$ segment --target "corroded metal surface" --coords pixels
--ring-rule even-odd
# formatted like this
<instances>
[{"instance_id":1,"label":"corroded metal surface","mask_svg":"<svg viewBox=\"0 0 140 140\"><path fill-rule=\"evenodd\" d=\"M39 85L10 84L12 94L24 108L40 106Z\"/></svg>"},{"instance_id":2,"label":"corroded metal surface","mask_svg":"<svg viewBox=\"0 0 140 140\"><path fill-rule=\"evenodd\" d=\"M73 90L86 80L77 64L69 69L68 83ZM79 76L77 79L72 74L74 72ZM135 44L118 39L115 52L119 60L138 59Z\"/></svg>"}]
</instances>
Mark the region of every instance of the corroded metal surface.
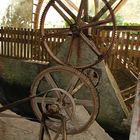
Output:
<instances>
[{"instance_id":1,"label":"corroded metal surface","mask_svg":"<svg viewBox=\"0 0 140 140\"><path fill-rule=\"evenodd\" d=\"M13 56L13 52L15 52L14 56L21 58L26 58L26 56L32 60L36 59L34 58L40 59L40 55L43 60L46 56L41 45L42 41L45 48L50 55L57 63L62 64L62 66L54 66L44 70L38 74L33 83L31 87L31 95L28 97L23 99L7 105L0 109L1 112L9 108L12 108L20 104L31 100L31 105L34 112L41 124L40 131L40 135L39 140L43 140L43 135L46 130L49 139L51 139L48 129L50 129L56 132L55 140L58 138L59 134L62 134L63 140L67 139L67 134L75 134L80 133L88 129L95 120L97 116L99 107L98 97L96 91L95 87L99 81L99 75L89 66L94 66L103 60L108 53L110 53L112 47L114 42L115 36L115 20L112 8L111 7L107 0L102 0L103 7L95 14L89 15L88 6L88 1L81 0L78 9L77 14L75 14L61 0L50 0L47 5L42 15L41 20L40 26L41 34L33 34L33 29L31 36L24 30L24 40L20 36L15 29L14 38L11 42L11 35L8 34L8 45L9 47L9 42L12 43L16 41L22 41L28 45L28 52L26 46L22 46L22 44L15 44L17 51L13 49L5 49L6 53L4 54ZM60 31L54 32L48 32L47 34L44 25L46 20L46 16L52 7L56 10L69 26ZM96 45L96 33L93 35L91 34L97 30L95 29L108 24L112 24L113 27L111 43L109 44L104 52ZM64 35L66 39L63 41L68 45L61 44L65 46L59 50L55 56L52 46L49 47L48 40L57 36L62 36ZM90 113L89 117L82 121L82 123L78 121L78 117L77 108L80 106L85 107ZM40 43L38 48L33 47L31 42L35 42L35 40ZM3 47L3 42L7 35L2 32L2 49ZM64 55L62 60L60 59L62 54ZM105 16L107 11L110 15ZM79 71L73 68L79 68Z\"/></svg>"},{"instance_id":2,"label":"corroded metal surface","mask_svg":"<svg viewBox=\"0 0 140 140\"><path fill-rule=\"evenodd\" d=\"M35 96L43 92L45 93L49 90L51 90L55 93L48 93L47 97L45 99L45 104L47 104L47 110L49 110L52 106L49 105L54 105L58 107L58 113L56 114L63 114L67 120L67 125L66 129L68 134L74 134L79 133L83 131L89 127L95 119L97 115L98 111L98 98L96 94L96 91L92 83L91 83L87 77L80 72L72 68L64 66L56 66L47 69L41 72L35 79L32 85L31 90L31 96ZM79 106L81 105L91 109L91 113L87 121L86 119L82 124L78 124L78 121L75 116L74 106ZM41 97L31 100L32 106L32 107L35 113L39 120L41 120L41 118L42 114L39 106L42 103L43 97ZM56 120L48 119L46 122L48 127L56 132L57 132L60 127L60 123ZM57 90L59 88L62 90ZM51 113L52 115L56 113ZM66 92L61 92L64 91Z\"/></svg>"},{"instance_id":3,"label":"corroded metal surface","mask_svg":"<svg viewBox=\"0 0 140 140\"><path fill-rule=\"evenodd\" d=\"M54 60L63 65L69 65L76 68L83 68L91 66L96 64L103 60L106 55L111 51L115 37L115 20L114 15L112 9L109 4L106 0L103 0L103 4L104 4L103 8L96 14L92 13L92 15L87 15L87 9L86 4L87 6L87 1L83 0L81 0L79 8L77 15L76 15L60 0L51 0L47 5L45 8L41 18L40 29L41 27L41 33L43 41L43 43L48 52ZM113 26L112 35L112 39L110 44L107 48L105 52L101 52L100 48L96 45L96 38L92 38L92 31L97 28L106 24L112 24ZM69 26L62 31L54 33L50 33L46 34L45 31L45 23L48 19L47 16L49 12L49 11L52 7L56 10L68 25ZM46 41L47 37L48 38L59 36L61 36L64 35L70 38L70 42L65 51L65 56L63 60L60 56L59 58L53 51L53 48L48 45ZM85 58L87 54L85 53L84 52L84 48L83 50L82 46L83 43L87 45L86 49L88 49L88 52L92 52L93 55L97 57L90 63L81 64L81 63ZM104 17L103 17L105 13L101 13L102 9L106 9L105 12L108 11L110 16L108 17L110 18ZM71 59L75 56L76 61L74 63Z\"/></svg>"}]
</instances>

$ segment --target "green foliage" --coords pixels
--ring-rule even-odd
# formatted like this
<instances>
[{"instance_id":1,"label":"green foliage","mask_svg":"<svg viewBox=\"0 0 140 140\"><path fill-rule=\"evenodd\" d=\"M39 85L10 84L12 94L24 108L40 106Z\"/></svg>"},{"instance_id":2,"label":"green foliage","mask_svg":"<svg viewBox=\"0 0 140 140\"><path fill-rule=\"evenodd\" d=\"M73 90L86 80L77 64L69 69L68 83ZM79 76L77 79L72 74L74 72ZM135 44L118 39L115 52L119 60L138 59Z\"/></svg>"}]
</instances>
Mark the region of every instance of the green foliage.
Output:
<instances>
[{"instance_id":1,"label":"green foliage","mask_svg":"<svg viewBox=\"0 0 140 140\"><path fill-rule=\"evenodd\" d=\"M114 17L116 17L116 25L123 25L123 21L124 21L123 17L119 14L118 14Z\"/></svg>"},{"instance_id":2,"label":"green foliage","mask_svg":"<svg viewBox=\"0 0 140 140\"><path fill-rule=\"evenodd\" d=\"M30 28L31 26L32 9L32 1L28 0L21 0L15 1L17 0L12 0L12 3L8 5L7 10L7 12L4 17L3 17L1 26L15 27L24 28Z\"/></svg>"}]
</instances>

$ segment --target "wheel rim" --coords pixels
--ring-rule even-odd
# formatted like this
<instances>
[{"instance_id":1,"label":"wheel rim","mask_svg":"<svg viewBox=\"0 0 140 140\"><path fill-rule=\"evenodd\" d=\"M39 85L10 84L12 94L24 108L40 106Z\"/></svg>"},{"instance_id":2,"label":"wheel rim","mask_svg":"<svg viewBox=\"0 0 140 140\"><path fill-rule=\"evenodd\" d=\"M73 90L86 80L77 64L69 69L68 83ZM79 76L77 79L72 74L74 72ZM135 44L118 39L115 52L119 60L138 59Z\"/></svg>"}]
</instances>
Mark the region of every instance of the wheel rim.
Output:
<instances>
[{"instance_id":1,"label":"wheel rim","mask_svg":"<svg viewBox=\"0 0 140 140\"><path fill-rule=\"evenodd\" d=\"M106 55L110 52L113 46L114 41L115 37L115 20L114 15L112 9L109 4L106 0L101 0L104 5L102 9L101 10L105 7L109 11L110 17L110 18L105 17L102 21L104 14L100 14L100 11L91 18L93 20L87 21L85 21L81 18L83 18L83 10L85 14L86 13L84 7L85 0L81 0L80 6L79 7L79 11L76 16L74 15L72 11L71 11L60 0L51 0L45 8L45 9L42 15L40 24L42 39L43 37L43 43L48 52L54 60L60 64L65 65L69 65L76 68L85 68L90 66L95 65L104 59ZM110 23L113 25L112 38L109 45L104 53L102 53L96 44L93 38L88 36L90 36L91 35L90 30L93 30L103 25L108 24L106 23ZM49 33L45 34L45 30L44 27L46 17L52 7L62 16L64 20L68 23L69 27L57 31L57 33ZM55 54L52 48L48 45L47 41L48 37L49 39L57 37L59 38L61 36L67 36L68 41L66 45L65 43L64 46L68 46L61 49L60 47L58 51L63 53L59 53ZM65 13L66 11L67 15Z\"/></svg>"},{"instance_id":2,"label":"wheel rim","mask_svg":"<svg viewBox=\"0 0 140 140\"><path fill-rule=\"evenodd\" d=\"M70 96L72 96L76 105L76 110L79 106L83 106L87 108L88 109L90 109L91 113L88 118L88 120L84 120L84 121L80 126L79 123L77 120L78 117L78 116L72 120L67 121L67 133L70 134L75 134L80 133L89 127L94 121L97 115L98 111L98 98L96 94L96 91L94 87L87 78L87 77L78 71L74 69L64 66L54 66L56 67L49 68L40 73L35 79L31 87L31 95L36 95L44 91L45 91L44 95L48 90L55 88L60 88L64 90L70 94ZM42 99L40 100L40 97L39 97L36 99L31 100L31 104L34 112L38 119L41 120L41 113L40 106ZM59 129L60 125L59 123L54 123L54 119L53 121L49 119L46 121L46 125L52 130L56 132ZM61 80L58 78L61 74L61 79L63 83L65 79L65 83L64 85L58 84L59 83L57 82ZM62 76L66 75L70 77L69 78L63 79ZM45 81L43 81L44 79L45 76L47 80ZM77 121L77 123L76 125L73 124ZM87 94L87 97L84 95ZM77 114L76 115L79 113L77 112L76 111ZM61 92L59 91L58 91L56 92ZM53 82L52 80L53 78Z\"/></svg>"}]
</instances>

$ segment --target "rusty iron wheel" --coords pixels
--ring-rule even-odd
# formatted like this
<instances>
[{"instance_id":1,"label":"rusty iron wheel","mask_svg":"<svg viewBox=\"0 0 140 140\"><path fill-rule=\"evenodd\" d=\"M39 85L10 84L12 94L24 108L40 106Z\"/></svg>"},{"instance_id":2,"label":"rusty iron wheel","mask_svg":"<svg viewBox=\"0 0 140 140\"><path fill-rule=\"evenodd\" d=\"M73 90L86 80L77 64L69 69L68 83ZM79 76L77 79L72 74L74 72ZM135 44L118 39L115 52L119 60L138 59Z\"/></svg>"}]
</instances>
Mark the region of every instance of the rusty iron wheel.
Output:
<instances>
[{"instance_id":1,"label":"rusty iron wheel","mask_svg":"<svg viewBox=\"0 0 140 140\"><path fill-rule=\"evenodd\" d=\"M66 91L62 89L58 88L54 88L50 90L43 96L41 104L41 108L43 113L46 114L48 113L50 116L55 114L62 115L67 121L73 118L75 115L76 110L75 103L72 96ZM51 93L51 97L48 97L48 94Z\"/></svg>"},{"instance_id":2,"label":"rusty iron wheel","mask_svg":"<svg viewBox=\"0 0 140 140\"><path fill-rule=\"evenodd\" d=\"M88 67L90 68L87 68L83 70L83 74L84 74L88 77L95 87L97 87L99 83L101 74L100 77L98 72L95 68L91 67Z\"/></svg>"},{"instance_id":3,"label":"rusty iron wheel","mask_svg":"<svg viewBox=\"0 0 140 140\"><path fill-rule=\"evenodd\" d=\"M74 13L69 7L60 0L50 0L46 7L45 8L43 13L41 17L40 26L41 34L43 42L44 45L51 57L58 63L64 65L69 65L75 68L84 68L95 65L104 59L106 55L110 52L113 46L115 37L115 19L113 11L110 5L107 1L108 0L102 0L102 3L103 7L97 13L93 13L93 15L88 15L89 11L86 10L85 5L86 0L81 0L79 6L77 13L75 15ZM113 28L112 33L112 38L108 44L109 44L106 48L104 52L102 52L98 45L97 46L96 41L97 39L92 36L92 31L93 33L96 29L108 24L112 24ZM52 8L61 16L68 25L68 27L61 28L57 29L54 28L54 30L55 31L46 33L45 27L45 23L49 20L48 14ZM48 44L49 40L58 40L63 36L62 41L65 36L65 40L69 40L67 44L64 44L64 46L59 46L60 48L58 49L57 50L57 54L54 48L56 46L52 46ZM107 12L109 16L105 16L106 14ZM65 53L61 53L59 52L64 52L65 50ZM60 49L63 47L65 48ZM96 57L93 59L91 58Z\"/></svg>"},{"instance_id":4,"label":"rusty iron wheel","mask_svg":"<svg viewBox=\"0 0 140 140\"><path fill-rule=\"evenodd\" d=\"M93 85L87 77L83 74L75 69L65 66L55 66L50 68L46 69L39 74L38 74L33 83L31 87L31 96L37 95L44 92L44 96L49 90L53 90L53 92L56 92L55 97L56 95L57 99L63 99L59 97L61 96L59 95L63 95L62 91L56 89L60 89L64 91L69 94L70 97L69 97L65 95L64 100L62 100L62 104L58 103L55 104L55 108L54 106L49 107L49 108L54 109L55 109L58 114L58 109L56 109L57 104L61 110L62 105L64 108L63 104L67 104L67 100L69 103L72 96L73 102L72 100L70 106L73 107L73 103L76 109L75 113L70 112L75 115L70 115L73 116L68 118L67 121L66 128L67 134L75 134L80 133L85 130L93 123L97 116L99 104L98 106L98 98L95 87ZM41 106L43 95L41 96L31 100L32 109L39 120L41 120L42 111ZM61 124L58 120L48 117L46 121L46 124L48 128L56 132L60 128L60 124ZM80 112L76 110L79 108L79 107L83 107L90 111L90 115L86 117L89 119L83 119L82 123L78 121ZM54 95L51 93L48 93L45 99L47 104L49 105L51 104L53 99L54 99ZM46 104L46 109L48 107Z\"/></svg>"}]
</instances>

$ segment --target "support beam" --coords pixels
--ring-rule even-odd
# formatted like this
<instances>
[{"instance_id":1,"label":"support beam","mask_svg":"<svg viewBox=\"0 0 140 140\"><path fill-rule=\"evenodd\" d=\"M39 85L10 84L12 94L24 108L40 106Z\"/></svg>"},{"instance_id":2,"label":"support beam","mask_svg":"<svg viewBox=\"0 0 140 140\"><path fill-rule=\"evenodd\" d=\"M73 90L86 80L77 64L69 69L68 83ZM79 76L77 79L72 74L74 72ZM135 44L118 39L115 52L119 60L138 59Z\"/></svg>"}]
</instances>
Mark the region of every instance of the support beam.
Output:
<instances>
[{"instance_id":1,"label":"support beam","mask_svg":"<svg viewBox=\"0 0 140 140\"><path fill-rule=\"evenodd\" d=\"M115 14L118 10L119 12L119 9L129 0L120 0L120 1L115 7L113 10Z\"/></svg>"},{"instance_id":2,"label":"support beam","mask_svg":"<svg viewBox=\"0 0 140 140\"><path fill-rule=\"evenodd\" d=\"M133 114L131 128L130 136L130 140L140 140L140 75L139 75L137 88L136 93L135 101L134 105Z\"/></svg>"}]
</instances>

